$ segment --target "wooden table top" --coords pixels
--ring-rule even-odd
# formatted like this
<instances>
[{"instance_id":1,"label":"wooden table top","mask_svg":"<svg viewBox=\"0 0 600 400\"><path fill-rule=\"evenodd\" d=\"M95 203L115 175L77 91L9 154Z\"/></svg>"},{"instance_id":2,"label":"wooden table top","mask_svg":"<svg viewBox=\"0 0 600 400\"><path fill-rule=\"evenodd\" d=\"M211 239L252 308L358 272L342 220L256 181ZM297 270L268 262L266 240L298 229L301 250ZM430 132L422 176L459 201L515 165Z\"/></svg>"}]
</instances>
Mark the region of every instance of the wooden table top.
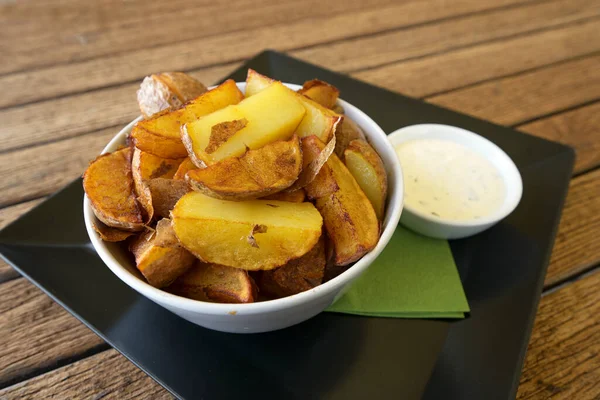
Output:
<instances>
[{"instance_id":1,"label":"wooden table top","mask_svg":"<svg viewBox=\"0 0 600 400\"><path fill-rule=\"evenodd\" d=\"M577 160L517 394L519 399L557 398L598 399L600 395L600 127L600 0L464 0L456 1L330 0L286 0L196 1L147 2L140 0L83 2L85 1L0 1L0 144L0 227L5 225L81 174L87 164L123 125L139 115L134 93L144 75L162 71L185 71L210 85L265 48L272 48L361 80L575 147ZM172 398L168 393L6 264L0 262L0 398Z\"/></svg>"}]
</instances>

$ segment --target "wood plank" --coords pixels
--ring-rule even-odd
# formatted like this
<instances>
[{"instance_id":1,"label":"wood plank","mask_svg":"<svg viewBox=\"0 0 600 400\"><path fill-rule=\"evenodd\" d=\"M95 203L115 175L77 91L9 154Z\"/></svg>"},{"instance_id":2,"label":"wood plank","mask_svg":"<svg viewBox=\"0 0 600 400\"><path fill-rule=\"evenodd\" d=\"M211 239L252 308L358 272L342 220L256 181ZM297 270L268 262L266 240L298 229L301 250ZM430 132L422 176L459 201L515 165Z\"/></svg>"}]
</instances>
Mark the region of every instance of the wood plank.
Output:
<instances>
[{"instance_id":1,"label":"wood plank","mask_svg":"<svg viewBox=\"0 0 600 400\"><path fill-rule=\"evenodd\" d=\"M0 209L0 230L40 203L44 199L37 199L31 201ZM0 283L17 278L21 275L5 262L0 259Z\"/></svg>"},{"instance_id":2,"label":"wood plank","mask_svg":"<svg viewBox=\"0 0 600 400\"><path fill-rule=\"evenodd\" d=\"M599 263L600 263L600 238L598 234L600 230L600 168L592 172L579 176L572 180L559 227L550 263L544 285L551 285L556 283Z\"/></svg>"},{"instance_id":3,"label":"wood plank","mask_svg":"<svg viewBox=\"0 0 600 400\"><path fill-rule=\"evenodd\" d=\"M538 117L600 98L600 75L597 70L600 63L600 55L596 55L551 66L516 76L476 85L475 86L428 98L429 102L465 113L503 125L516 125Z\"/></svg>"},{"instance_id":4,"label":"wood plank","mask_svg":"<svg viewBox=\"0 0 600 400\"><path fill-rule=\"evenodd\" d=\"M590 275L542 298L531 338L517 395L517 399L598 399L600 395L600 292L600 269Z\"/></svg>"},{"instance_id":5,"label":"wood plank","mask_svg":"<svg viewBox=\"0 0 600 400\"><path fill-rule=\"evenodd\" d=\"M57 19L49 19L39 24L47 29L36 34L26 35L20 40L14 40L15 35L7 35L2 45L3 58L0 62L0 74L89 59L110 54L131 52L143 46L147 48L174 43L185 46L186 51L195 50L197 56L202 57L203 49L194 39L218 36L237 31L243 31L267 25L282 24L304 19L317 18L333 13L350 12L373 6L378 7L389 5L392 0L374 0L366 4L360 1L333 0L325 7L318 0L274 2L269 0L238 0L234 5L227 2L204 2L197 5L183 4L147 6L146 2L123 7L122 2L109 4L101 9L80 10L74 14L68 11L71 6L60 7L53 14ZM83 22L69 28L69 24L83 14L87 14ZM115 12L122 15L114 22L111 15ZM493 7L489 5L474 6L478 9ZM66 12L66 22L59 16ZM502 0L513 3L517 0Z\"/></svg>"},{"instance_id":6,"label":"wood plank","mask_svg":"<svg viewBox=\"0 0 600 400\"><path fill-rule=\"evenodd\" d=\"M0 129L0 150L4 151L34 145L45 141L71 137L84 133L105 128L109 126L124 125L139 115L136 97L136 92L139 86L139 82L121 86L33 104L27 106L7 109L0 111L0 119L3 123ZM204 82L211 83L225 76L238 66L232 65L214 67L195 71L192 75Z\"/></svg>"},{"instance_id":7,"label":"wood plank","mask_svg":"<svg viewBox=\"0 0 600 400\"><path fill-rule=\"evenodd\" d=\"M346 37L372 33L392 28L432 21L487 9L492 7L490 3L473 0L464 0L450 4L443 0L429 0L383 7L373 4L369 9L350 12L358 6L344 8L344 14L337 13L335 4L328 4L328 11L323 15L316 13L310 18L281 25L257 27L249 31L244 30L161 46L134 50L127 54L121 53L111 56L16 73L0 77L0 87L6 88L0 98L0 108L64 95L141 79L145 75L158 71L177 70L192 70L206 65L226 63L250 57L267 46L283 50L314 45L327 41L342 39ZM496 3L494 7L517 3L518 0L504 0ZM301 6L306 11L309 5Z\"/></svg>"},{"instance_id":8,"label":"wood plank","mask_svg":"<svg viewBox=\"0 0 600 400\"><path fill-rule=\"evenodd\" d=\"M75 0L47 1L30 0L26 2L0 2L0 22L6 35L19 33L22 41L33 40L37 36L43 36L55 38L60 34L72 34L84 29L96 31L106 29L140 20L147 19L149 14L159 11L164 15L179 11L184 7L191 9L208 5L208 1L173 0L163 4L146 2L142 0L131 0L124 2L117 0L98 0L92 3ZM0 43L7 42L9 38L2 36ZM143 8L144 12L138 12Z\"/></svg>"},{"instance_id":9,"label":"wood plank","mask_svg":"<svg viewBox=\"0 0 600 400\"><path fill-rule=\"evenodd\" d=\"M103 341L86 327L65 311L56 303L23 278L19 278L0 285L2 301L0 305L0 336L3 340L3 344L0 348L0 387L18 380L22 377L30 375L33 371L50 368L63 360L82 355L94 348L103 345Z\"/></svg>"},{"instance_id":10,"label":"wood plank","mask_svg":"<svg viewBox=\"0 0 600 400\"><path fill-rule=\"evenodd\" d=\"M532 134L541 137L560 142L574 147L577 154L574 170L576 174L596 167L600 165L600 102L574 110L562 113L552 117L543 119L527 124L519 126L518 129Z\"/></svg>"},{"instance_id":11,"label":"wood plank","mask_svg":"<svg viewBox=\"0 0 600 400\"><path fill-rule=\"evenodd\" d=\"M44 140L63 138L118 124L123 124L137 115L134 93L138 83L27 105L23 107L0 110L0 118L3 122L3 126L0 130L0 142L4 151L34 144ZM144 57L132 57L141 65L147 66L152 71L152 60L176 60L182 57L191 57L195 60L202 58L188 49L202 47L207 51L202 57L212 57L211 63L226 60L224 54L248 55L248 46L241 35L250 35L246 33L236 33L236 38L230 37L208 38L203 45L165 48L164 52L141 50L149 53ZM260 37L255 35L254 39L260 44L280 38L292 37L299 41L311 31L310 40L317 41L327 39L328 31L339 32L349 26L370 26L380 22L378 18L389 18L390 13L378 10L359 13L353 24L348 24L348 16L334 17L321 25L326 33L310 27L313 21L309 21L278 28L281 31L265 30ZM224 75L236 65L226 65L200 70L195 73L204 81L210 82ZM550 24L564 17L536 8L544 16L543 23ZM80 73L80 80L99 83L103 79L86 70ZM420 2L401 6L396 12L403 11L400 15L405 15L409 11L418 12L419 8L415 9L407 8L411 4L426 4ZM336 57L338 61L337 69L345 69L345 55L339 52ZM2 86L6 88L3 93L24 93L32 90L17 90L16 86L8 90L7 86ZM451 12L440 6L436 16L444 15ZM509 10L502 13L503 18L509 18L515 10ZM113 75L109 67L100 75L104 77ZM439 35L427 38L432 43L439 41ZM534 18L531 23L538 25L542 22ZM167 70L174 65L161 64ZM221 48L229 48L230 52L221 52ZM77 77L70 77L69 81L77 82ZM67 81L62 81L61 86L68 87ZM552 11L555 3L549 3ZM523 29L516 25L514 29Z\"/></svg>"},{"instance_id":12,"label":"wood plank","mask_svg":"<svg viewBox=\"0 0 600 400\"><path fill-rule=\"evenodd\" d=\"M509 75L591 53L600 50L600 41L597 40L599 19L592 19L586 22L571 23L565 27L537 32L499 41L489 42L458 50L370 69L351 74L354 77L385 88L415 97L423 97L460 88L468 85Z\"/></svg>"},{"instance_id":13,"label":"wood plank","mask_svg":"<svg viewBox=\"0 0 600 400\"><path fill-rule=\"evenodd\" d=\"M517 398L522 399L548 398L553 395L559 398L594 398L600 391L600 359L596 356L600 350L600 291L596 290L600 283L600 273L596 273L542 298L538 315L530 343ZM167 392L114 350L109 350L5 389L0 392L0 397L9 399L50 398L56 396L64 397L107 398L171 398Z\"/></svg>"},{"instance_id":14,"label":"wood plank","mask_svg":"<svg viewBox=\"0 0 600 400\"><path fill-rule=\"evenodd\" d=\"M115 350L108 350L101 353L82 360L21 383L6 388L0 391L0 398L8 400L19 399L45 399L52 398L75 399L123 399L175 399L169 393Z\"/></svg>"},{"instance_id":15,"label":"wood plank","mask_svg":"<svg viewBox=\"0 0 600 400\"><path fill-rule=\"evenodd\" d=\"M519 7L500 10L408 30L397 30L383 34L335 44L333 46L309 48L294 54L300 58L315 62L325 67L346 72L398 61L413 57L421 57L425 55L448 50L544 28L600 15L600 1L575 0L536 3Z\"/></svg>"},{"instance_id":16,"label":"wood plank","mask_svg":"<svg viewBox=\"0 0 600 400\"><path fill-rule=\"evenodd\" d=\"M82 174L91 159L95 158L112 137L122 128L114 127L101 130L90 134L52 143L41 147L35 147L8 153L0 154L0 176L4 177L0 184L0 191L4 194L0 200L0 208L17 202L50 194Z\"/></svg>"}]
</instances>

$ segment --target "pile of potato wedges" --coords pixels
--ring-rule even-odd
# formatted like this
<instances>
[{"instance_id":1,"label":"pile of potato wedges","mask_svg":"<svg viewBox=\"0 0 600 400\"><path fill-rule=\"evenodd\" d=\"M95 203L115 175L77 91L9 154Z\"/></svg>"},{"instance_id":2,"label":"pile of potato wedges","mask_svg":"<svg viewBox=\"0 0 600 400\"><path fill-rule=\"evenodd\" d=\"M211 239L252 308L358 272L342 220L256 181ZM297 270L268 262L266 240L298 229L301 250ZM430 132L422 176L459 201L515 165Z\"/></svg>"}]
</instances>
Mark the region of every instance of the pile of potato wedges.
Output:
<instances>
[{"instance_id":1,"label":"pile of potato wedges","mask_svg":"<svg viewBox=\"0 0 600 400\"><path fill-rule=\"evenodd\" d=\"M93 160L83 175L83 185L96 217L95 230L104 241L123 243L130 251L138 269L149 284L174 294L202 301L229 303L247 303L289 296L311 289L340 274L376 246L387 199L387 177L381 158L369 144L359 126L344 115L338 103L339 89L318 79L306 82L300 90L294 91L279 82L249 69L245 95L231 79L210 90L190 76L178 72L157 74L145 78L137 94L143 118L133 128L124 147Z\"/></svg>"}]
</instances>

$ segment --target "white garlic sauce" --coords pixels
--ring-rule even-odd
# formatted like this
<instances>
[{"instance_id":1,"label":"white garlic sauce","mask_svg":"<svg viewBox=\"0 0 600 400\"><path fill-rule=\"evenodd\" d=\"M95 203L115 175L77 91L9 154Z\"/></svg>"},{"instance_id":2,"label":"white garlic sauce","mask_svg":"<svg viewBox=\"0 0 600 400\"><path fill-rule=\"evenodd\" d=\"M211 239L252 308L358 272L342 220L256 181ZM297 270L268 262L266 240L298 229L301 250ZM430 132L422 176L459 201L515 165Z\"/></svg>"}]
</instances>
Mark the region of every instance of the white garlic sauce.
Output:
<instances>
[{"instance_id":1,"label":"white garlic sauce","mask_svg":"<svg viewBox=\"0 0 600 400\"><path fill-rule=\"evenodd\" d=\"M475 220L489 216L501 208L505 199L506 191L504 180L495 166L481 155L465 146L451 141L432 139L421 139L404 142L395 147L403 169L405 188L405 204L409 207L425 214L443 219L461 221Z\"/></svg>"}]
</instances>

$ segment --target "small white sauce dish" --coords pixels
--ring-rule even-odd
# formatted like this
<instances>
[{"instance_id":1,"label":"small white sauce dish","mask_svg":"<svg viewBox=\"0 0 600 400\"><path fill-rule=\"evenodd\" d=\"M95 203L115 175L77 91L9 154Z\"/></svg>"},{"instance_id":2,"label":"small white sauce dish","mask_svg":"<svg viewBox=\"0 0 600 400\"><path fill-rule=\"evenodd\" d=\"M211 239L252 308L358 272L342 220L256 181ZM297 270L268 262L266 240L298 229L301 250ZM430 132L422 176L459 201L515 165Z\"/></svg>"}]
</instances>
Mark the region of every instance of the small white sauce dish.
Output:
<instances>
[{"instance_id":1,"label":"small white sauce dish","mask_svg":"<svg viewBox=\"0 0 600 400\"><path fill-rule=\"evenodd\" d=\"M486 230L512 213L519 203L522 195L522 179L517 167L507 154L492 142L473 132L457 127L438 124L420 124L401 128L387 136L394 148L404 145L408 142L415 143L420 140L427 141L447 141L465 147L471 152L489 161L503 181L504 185L504 199L498 207L484 215L468 219L452 219L426 212L410 205L406 199L400 223L410 229L429 237L444 239L457 239L471 236ZM405 195L409 198L411 194L405 186ZM405 164L402 170L407 173ZM402 156L399 162L402 166ZM449 144L449 148L456 147ZM408 177L404 176L405 183Z\"/></svg>"}]
</instances>

